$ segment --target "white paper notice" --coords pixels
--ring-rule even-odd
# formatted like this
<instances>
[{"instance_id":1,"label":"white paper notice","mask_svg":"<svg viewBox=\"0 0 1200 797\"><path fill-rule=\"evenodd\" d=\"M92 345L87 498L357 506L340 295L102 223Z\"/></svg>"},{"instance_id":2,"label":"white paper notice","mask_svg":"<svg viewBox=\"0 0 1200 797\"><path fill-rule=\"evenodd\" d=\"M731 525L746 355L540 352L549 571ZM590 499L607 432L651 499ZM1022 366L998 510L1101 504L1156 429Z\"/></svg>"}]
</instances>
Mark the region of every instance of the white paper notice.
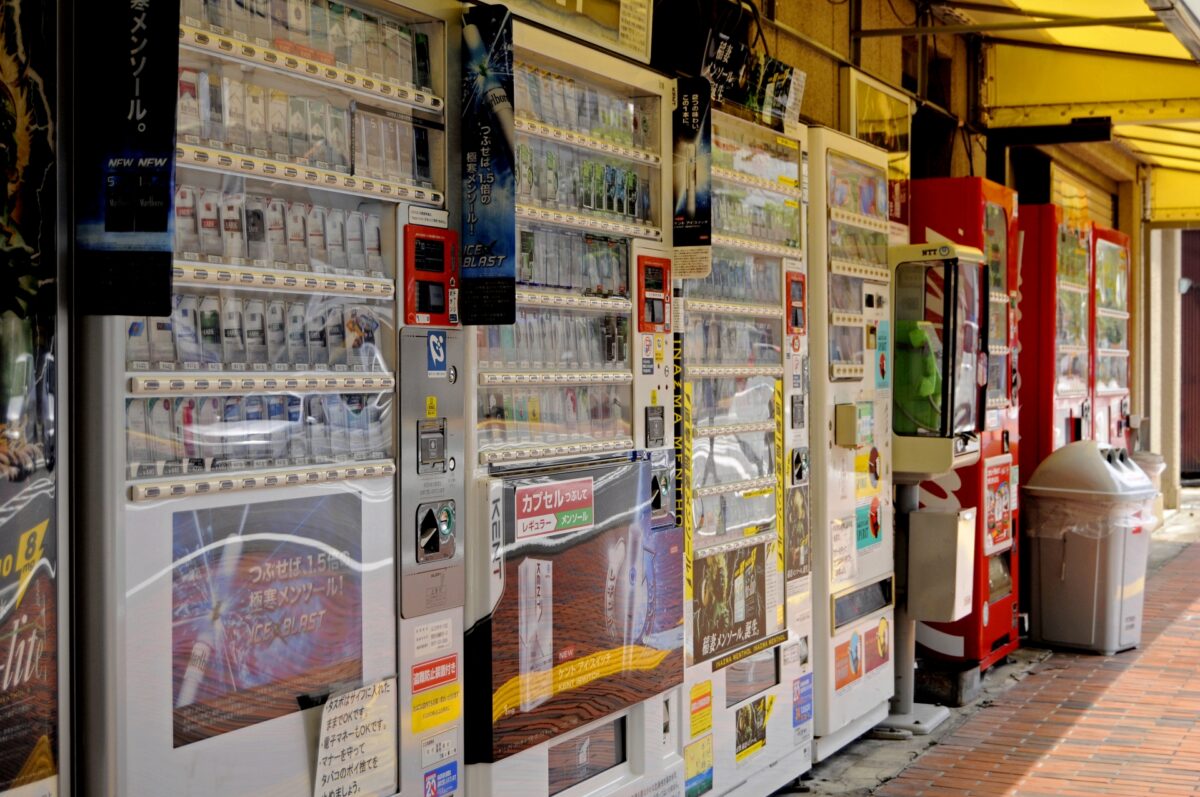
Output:
<instances>
[{"instance_id":1,"label":"white paper notice","mask_svg":"<svg viewBox=\"0 0 1200 797\"><path fill-rule=\"evenodd\" d=\"M358 689L333 695L324 705L317 756L317 767L313 793L315 797L336 797L386 795L394 794L397 787L397 758L396 703L397 678L390 677Z\"/></svg>"},{"instance_id":2,"label":"white paper notice","mask_svg":"<svg viewBox=\"0 0 1200 797\"><path fill-rule=\"evenodd\" d=\"M856 577L857 573L857 556L855 534L856 528L854 515L848 517L834 520L831 526L832 582L837 584Z\"/></svg>"},{"instance_id":3,"label":"white paper notice","mask_svg":"<svg viewBox=\"0 0 1200 797\"><path fill-rule=\"evenodd\" d=\"M414 636L414 658L420 660L450 647L452 627L450 619L446 619L416 626Z\"/></svg>"}]
</instances>

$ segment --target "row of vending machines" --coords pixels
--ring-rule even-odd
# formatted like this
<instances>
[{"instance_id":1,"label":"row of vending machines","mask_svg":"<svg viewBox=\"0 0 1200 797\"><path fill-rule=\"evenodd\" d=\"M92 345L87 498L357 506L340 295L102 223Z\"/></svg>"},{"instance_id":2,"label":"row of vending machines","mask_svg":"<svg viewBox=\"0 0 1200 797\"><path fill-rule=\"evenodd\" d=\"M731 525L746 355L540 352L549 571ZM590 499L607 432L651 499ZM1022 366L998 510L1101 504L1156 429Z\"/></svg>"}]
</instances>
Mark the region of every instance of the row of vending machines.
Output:
<instances>
[{"instance_id":1,"label":"row of vending machines","mask_svg":"<svg viewBox=\"0 0 1200 797\"><path fill-rule=\"evenodd\" d=\"M182 3L171 316L87 318L83 335L79 579L89 599L78 606L78 780L106 795L354 795L363 772L354 740L385 727L351 721L332 737L320 718L329 696L375 682L393 683L391 785L377 794L565 795L770 794L884 719L894 687L893 428L922 421L924 408L893 399L893 302L886 153L830 129L793 127L786 134L713 110L711 139L684 164L671 156L676 81L484 7L284 3L304 14L260 18L245 4ZM1017 440L1030 437L1019 404L1057 406L1095 370L1127 390L1127 264L1105 244L1104 279L1091 289L1091 243L1036 208L1021 210L1027 261L1057 253L1058 279L1019 327L1033 279L1020 284L1017 207L1013 193L980 180L914 182L912 240L973 245L987 254L986 314L972 320L973 338L938 343L968 351L985 339L983 455L977 467L926 483L923 503L981 506L974 625L923 625L918 638L929 650L990 664L1017 644L1016 565ZM711 272L673 275L672 226L682 183L712 206ZM1039 334L1055 338L1053 385L1016 379L1022 342L1040 359ZM1095 415L1120 432L1128 398ZM1076 351L1095 324L1105 349ZM1054 318L1057 332L1024 332ZM1080 431L1064 419L1053 439Z\"/></svg>"}]
</instances>

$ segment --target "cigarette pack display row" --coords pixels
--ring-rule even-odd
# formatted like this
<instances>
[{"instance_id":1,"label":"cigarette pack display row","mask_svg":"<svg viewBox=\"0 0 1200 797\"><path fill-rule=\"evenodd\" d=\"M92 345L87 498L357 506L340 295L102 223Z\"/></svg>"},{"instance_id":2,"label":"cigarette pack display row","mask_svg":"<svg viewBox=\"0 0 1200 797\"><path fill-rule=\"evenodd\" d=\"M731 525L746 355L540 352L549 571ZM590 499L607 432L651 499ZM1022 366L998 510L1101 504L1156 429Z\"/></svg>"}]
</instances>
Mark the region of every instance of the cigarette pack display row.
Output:
<instances>
[{"instance_id":1,"label":"cigarette pack display row","mask_svg":"<svg viewBox=\"0 0 1200 797\"><path fill-rule=\"evenodd\" d=\"M499 449L625 439L631 435L631 388L626 385L591 385L585 386L493 388L480 391L478 397L479 451Z\"/></svg>"},{"instance_id":2,"label":"cigarette pack display row","mask_svg":"<svg viewBox=\"0 0 1200 797\"><path fill-rule=\"evenodd\" d=\"M180 259L216 258L229 263L253 261L320 273L350 273L383 276L385 267L381 231L382 218L379 212L349 210L237 190L224 192L180 183L175 193L175 253Z\"/></svg>"},{"instance_id":3,"label":"cigarette pack display row","mask_svg":"<svg viewBox=\"0 0 1200 797\"><path fill-rule=\"evenodd\" d=\"M476 329L479 368L483 371L490 370L530 371L551 370L628 370L629 348L629 315L618 315L522 308L518 310L516 324L499 326L481 326Z\"/></svg>"},{"instance_id":4,"label":"cigarette pack display row","mask_svg":"<svg viewBox=\"0 0 1200 797\"><path fill-rule=\"evenodd\" d=\"M381 80L432 89L430 39L423 26L348 5L324 0L182 0L181 22L187 26L258 43L329 65L335 64Z\"/></svg>"},{"instance_id":5,"label":"cigarette pack display row","mask_svg":"<svg viewBox=\"0 0 1200 797\"><path fill-rule=\"evenodd\" d=\"M132 398L126 399L126 455L129 479L181 474L273 468L386 458L393 451L390 394L313 394Z\"/></svg>"},{"instance_id":6,"label":"cigarette pack display row","mask_svg":"<svg viewBox=\"0 0 1200 797\"><path fill-rule=\"evenodd\" d=\"M559 129L582 134L603 141L654 152L658 151L658 134L653 121L655 115L651 100L620 96L602 85L571 77L517 61L514 70L514 89L518 115Z\"/></svg>"},{"instance_id":7,"label":"cigarette pack display row","mask_svg":"<svg viewBox=\"0 0 1200 797\"><path fill-rule=\"evenodd\" d=\"M599 214L607 217L656 223L652 212L654 192L652 175L657 174L657 167L615 158L587 149L577 149L566 144L518 134L516 158L517 202L543 207L587 214Z\"/></svg>"},{"instance_id":8,"label":"cigarette pack display row","mask_svg":"<svg viewBox=\"0 0 1200 797\"><path fill-rule=\"evenodd\" d=\"M161 369L258 370L387 370L388 355L382 330L390 324L387 307L350 302L340 298L285 299L261 294L245 295L231 289L217 294L177 293L173 298L174 309L170 317L129 317L127 321L126 350L127 366L133 370Z\"/></svg>"}]
</instances>

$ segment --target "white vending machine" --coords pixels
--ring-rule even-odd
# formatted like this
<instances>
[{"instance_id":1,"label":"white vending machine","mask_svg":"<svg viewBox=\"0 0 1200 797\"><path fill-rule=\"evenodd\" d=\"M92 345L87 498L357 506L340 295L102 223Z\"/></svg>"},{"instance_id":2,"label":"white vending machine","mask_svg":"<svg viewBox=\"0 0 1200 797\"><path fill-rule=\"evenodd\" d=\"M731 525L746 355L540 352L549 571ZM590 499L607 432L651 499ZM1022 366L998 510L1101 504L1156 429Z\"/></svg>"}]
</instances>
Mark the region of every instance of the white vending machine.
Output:
<instances>
[{"instance_id":1,"label":"white vending machine","mask_svg":"<svg viewBox=\"0 0 1200 797\"><path fill-rule=\"evenodd\" d=\"M376 719L338 731L371 737L372 763L384 794L425 795L430 774L443 787L455 784L460 760L462 549L454 544L464 485L448 475L462 456L461 346L452 316L408 315L412 268L442 287L457 259L447 188L454 185L446 154L447 89L453 86L446 42L457 42L457 7L425 2L420 11L389 3L288 3L286 15L266 3L184 3L180 15L171 314L163 317L90 317L83 319L80 517L80 662L79 780L95 795L326 795L347 787L350 775L332 763L362 756L322 725L322 705L340 692L395 679L378 692L397 697ZM421 303L453 305L454 298L430 286ZM414 394L421 395L420 421L411 421Z\"/></svg>"},{"instance_id":2,"label":"white vending machine","mask_svg":"<svg viewBox=\"0 0 1200 797\"><path fill-rule=\"evenodd\" d=\"M809 129L810 236L811 380L812 392L811 455L815 702L815 760L823 760L886 717L893 692L893 624L894 584L891 452L891 386L890 273L888 257L887 156L882 150L826 128Z\"/></svg>"},{"instance_id":3,"label":"white vending machine","mask_svg":"<svg viewBox=\"0 0 1200 797\"><path fill-rule=\"evenodd\" d=\"M466 737L467 789L479 797L678 794L683 782L680 685L683 672L682 536L670 505L674 476L670 337L672 312L668 185L664 176L674 81L482 7L469 11L463 38L472 54L465 81L480 94L463 124L480 131L476 149L464 149L464 274L507 258L493 243L512 237L514 283L492 282L496 298L472 313L492 314L496 320L468 330L468 462L472 514L468 529ZM511 129L511 171L502 145ZM494 231L481 236L478 226L495 221ZM514 81L509 96L503 73Z\"/></svg>"},{"instance_id":4,"label":"white vending machine","mask_svg":"<svg viewBox=\"0 0 1200 797\"><path fill-rule=\"evenodd\" d=\"M763 795L783 787L810 768L812 734L811 587L809 537L807 282L804 258L803 157L806 141L721 112L712 112L711 152L696 149L701 176L695 189L701 194L712 188L712 271L705 277L679 280L682 324L678 334L680 488L685 550L686 676L685 758L688 793Z\"/></svg>"}]
</instances>

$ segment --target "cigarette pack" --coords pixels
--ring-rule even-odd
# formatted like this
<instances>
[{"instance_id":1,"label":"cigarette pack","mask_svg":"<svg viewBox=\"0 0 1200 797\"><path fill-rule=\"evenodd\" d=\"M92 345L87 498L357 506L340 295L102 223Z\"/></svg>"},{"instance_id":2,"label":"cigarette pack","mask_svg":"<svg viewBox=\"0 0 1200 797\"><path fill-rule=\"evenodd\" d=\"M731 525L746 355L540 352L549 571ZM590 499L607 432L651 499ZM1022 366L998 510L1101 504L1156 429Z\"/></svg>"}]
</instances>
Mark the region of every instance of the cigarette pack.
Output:
<instances>
[{"instance_id":1,"label":"cigarette pack","mask_svg":"<svg viewBox=\"0 0 1200 797\"><path fill-rule=\"evenodd\" d=\"M271 89L268 96L267 121L270 151L277 158L287 160L290 154L289 125L289 98L286 92L276 89Z\"/></svg>"},{"instance_id":2,"label":"cigarette pack","mask_svg":"<svg viewBox=\"0 0 1200 797\"><path fill-rule=\"evenodd\" d=\"M328 142L330 152L329 156L334 169L344 172L349 171L350 161L350 117L348 109L332 107L329 108L329 129Z\"/></svg>"},{"instance_id":3,"label":"cigarette pack","mask_svg":"<svg viewBox=\"0 0 1200 797\"><path fill-rule=\"evenodd\" d=\"M264 197L256 195L248 195L245 200L245 234L248 257L252 260L270 262L272 258L269 238L267 234L267 203Z\"/></svg>"},{"instance_id":4,"label":"cigarette pack","mask_svg":"<svg viewBox=\"0 0 1200 797\"><path fill-rule=\"evenodd\" d=\"M177 128L178 134L186 140L191 139L198 140L203 134L201 119L200 74L197 70L186 68L180 68L178 87Z\"/></svg>"},{"instance_id":5,"label":"cigarette pack","mask_svg":"<svg viewBox=\"0 0 1200 797\"><path fill-rule=\"evenodd\" d=\"M176 190L174 207L175 213L175 251L179 253L199 253L200 249L199 240L199 232L197 226L197 198L195 189L186 185L179 185Z\"/></svg>"},{"instance_id":6,"label":"cigarette pack","mask_svg":"<svg viewBox=\"0 0 1200 797\"><path fill-rule=\"evenodd\" d=\"M270 143L270 137L267 122L267 92L261 85L250 83L246 85L246 102L245 117L247 133L247 144L257 155L264 156L268 154Z\"/></svg>"},{"instance_id":7,"label":"cigarette pack","mask_svg":"<svg viewBox=\"0 0 1200 797\"><path fill-rule=\"evenodd\" d=\"M286 334L287 340L287 358L295 367L306 368L308 363L308 349L306 324L307 308L305 302L290 302L287 308Z\"/></svg>"},{"instance_id":8,"label":"cigarette pack","mask_svg":"<svg viewBox=\"0 0 1200 797\"><path fill-rule=\"evenodd\" d=\"M383 51L382 32L380 28L379 21L374 15L364 14L362 23L364 40L366 71L377 78L382 79L384 70L383 61Z\"/></svg>"},{"instance_id":9,"label":"cigarette pack","mask_svg":"<svg viewBox=\"0 0 1200 797\"><path fill-rule=\"evenodd\" d=\"M346 223L345 236L348 266L351 270L360 272L366 268L366 253L364 247L364 221L363 214L358 211L352 211L346 215Z\"/></svg>"},{"instance_id":10,"label":"cigarette pack","mask_svg":"<svg viewBox=\"0 0 1200 797\"><path fill-rule=\"evenodd\" d=\"M286 364L288 360L287 333L287 313L285 303L279 299L266 303L266 333L267 359L270 364L277 365Z\"/></svg>"},{"instance_id":11,"label":"cigarette pack","mask_svg":"<svg viewBox=\"0 0 1200 797\"><path fill-rule=\"evenodd\" d=\"M246 257L246 243L244 223L244 195L239 192L223 194L220 212L221 232L224 257L230 260L242 259Z\"/></svg>"},{"instance_id":12,"label":"cigarette pack","mask_svg":"<svg viewBox=\"0 0 1200 797\"><path fill-rule=\"evenodd\" d=\"M518 566L519 662L521 711L531 711L549 699L553 693L553 668L554 660L553 641L553 562L527 557Z\"/></svg>"},{"instance_id":13,"label":"cigarette pack","mask_svg":"<svg viewBox=\"0 0 1200 797\"><path fill-rule=\"evenodd\" d=\"M172 321L170 316L164 317L151 317L147 318L151 361L158 364L173 366L177 358Z\"/></svg>"},{"instance_id":14,"label":"cigarette pack","mask_svg":"<svg viewBox=\"0 0 1200 797\"><path fill-rule=\"evenodd\" d=\"M307 238L308 260L313 271L322 272L327 270L328 264L328 257L326 241L326 231L327 209L321 205L309 205L305 223Z\"/></svg>"},{"instance_id":15,"label":"cigarette pack","mask_svg":"<svg viewBox=\"0 0 1200 797\"><path fill-rule=\"evenodd\" d=\"M246 301L244 314L246 358L247 362L253 364L264 364L268 361L266 319L266 305L261 299L251 299Z\"/></svg>"},{"instance_id":16,"label":"cigarette pack","mask_svg":"<svg viewBox=\"0 0 1200 797\"><path fill-rule=\"evenodd\" d=\"M329 33L329 12L326 0L310 0L309 13L309 29L310 33L309 44L313 49L323 53L332 54L330 46Z\"/></svg>"},{"instance_id":17,"label":"cigarette pack","mask_svg":"<svg viewBox=\"0 0 1200 797\"><path fill-rule=\"evenodd\" d=\"M302 97L289 97L288 135L289 139L289 150L292 158L306 163L309 156L309 147L308 102Z\"/></svg>"},{"instance_id":18,"label":"cigarette pack","mask_svg":"<svg viewBox=\"0 0 1200 797\"><path fill-rule=\"evenodd\" d=\"M199 299L193 295L177 295L173 297L174 305L172 316L172 323L178 360L186 365L197 364L203 360L200 340Z\"/></svg>"},{"instance_id":19,"label":"cigarette pack","mask_svg":"<svg viewBox=\"0 0 1200 797\"><path fill-rule=\"evenodd\" d=\"M221 302L221 325L224 362L228 364L237 363L244 363L246 359L246 353L244 331L244 304L241 298L234 296L224 296Z\"/></svg>"},{"instance_id":20,"label":"cigarette pack","mask_svg":"<svg viewBox=\"0 0 1200 797\"><path fill-rule=\"evenodd\" d=\"M308 129L309 159L318 165L327 168L329 164L329 157L327 144L328 132L328 115L329 107L328 103L322 100L308 100Z\"/></svg>"},{"instance_id":21,"label":"cigarette pack","mask_svg":"<svg viewBox=\"0 0 1200 797\"><path fill-rule=\"evenodd\" d=\"M204 190L198 201L198 225L200 249L203 254L213 256L219 256L223 254L224 248L220 219L222 198L220 192L215 190Z\"/></svg>"},{"instance_id":22,"label":"cigarette pack","mask_svg":"<svg viewBox=\"0 0 1200 797\"><path fill-rule=\"evenodd\" d=\"M236 77L223 74L221 79L225 120L225 142L236 148L245 148L247 139L247 133L245 111L246 95L244 82Z\"/></svg>"},{"instance_id":23,"label":"cigarette pack","mask_svg":"<svg viewBox=\"0 0 1200 797\"><path fill-rule=\"evenodd\" d=\"M346 340L345 321L343 307L338 304L333 304L327 310L325 316L326 341L328 364L332 366L344 366L346 362Z\"/></svg>"},{"instance_id":24,"label":"cigarette pack","mask_svg":"<svg viewBox=\"0 0 1200 797\"><path fill-rule=\"evenodd\" d=\"M199 308L200 337L202 361L207 364L220 364L223 360L223 346L221 326L221 312L219 299L215 296L206 296L201 298Z\"/></svg>"}]
</instances>

